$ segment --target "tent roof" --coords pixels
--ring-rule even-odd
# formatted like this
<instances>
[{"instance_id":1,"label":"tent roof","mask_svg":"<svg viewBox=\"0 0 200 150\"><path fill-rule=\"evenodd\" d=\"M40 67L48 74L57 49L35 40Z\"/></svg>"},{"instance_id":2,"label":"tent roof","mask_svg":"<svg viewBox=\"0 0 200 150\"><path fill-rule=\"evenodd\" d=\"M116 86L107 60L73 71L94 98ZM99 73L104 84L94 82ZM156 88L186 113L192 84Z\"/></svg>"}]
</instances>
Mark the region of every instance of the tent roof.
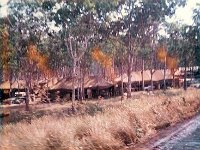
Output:
<instances>
[{"instance_id":1,"label":"tent roof","mask_svg":"<svg viewBox=\"0 0 200 150\"><path fill-rule=\"evenodd\" d=\"M84 86L87 88L95 88L93 87L106 88L111 87L113 84L112 83L107 81L103 78L102 77L90 76L91 77L87 77L84 83Z\"/></svg>"},{"instance_id":2,"label":"tent roof","mask_svg":"<svg viewBox=\"0 0 200 150\"><path fill-rule=\"evenodd\" d=\"M162 70L156 70L153 75L153 81L159 81L164 79L164 71Z\"/></svg>"},{"instance_id":3,"label":"tent roof","mask_svg":"<svg viewBox=\"0 0 200 150\"><path fill-rule=\"evenodd\" d=\"M171 70L167 69L166 72L166 79L173 79L173 77L171 73Z\"/></svg>"},{"instance_id":4,"label":"tent roof","mask_svg":"<svg viewBox=\"0 0 200 150\"><path fill-rule=\"evenodd\" d=\"M49 86L47 87L50 88L51 88L57 84L58 82L63 81L63 78L59 79L61 78L55 77L51 77L53 78L46 79L42 79L39 81L34 81L34 85L38 86L38 83L41 87L41 85L45 87Z\"/></svg>"},{"instance_id":5,"label":"tent roof","mask_svg":"<svg viewBox=\"0 0 200 150\"><path fill-rule=\"evenodd\" d=\"M144 81L150 81L151 79L151 75L150 70L145 70L144 73ZM141 75L142 77L142 74Z\"/></svg>"},{"instance_id":6,"label":"tent roof","mask_svg":"<svg viewBox=\"0 0 200 150\"><path fill-rule=\"evenodd\" d=\"M164 70L156 70L153 74L153 81L159 81L164 79ZM141 82L142 80L142 72L140 71L135 71L137 72L132 72L131 75L132 75L131 80L131 82ZM144 73L144 81L150 81L151 79L151 71L149 70L145 70ZM166 79L171 79L174 77L171 74L171 72L168 68L166 71ZM128 77L126 73L125 72L122 76L123 78L123 82L127 83L128 81ZM116 82L120 82L121 80L121 76L120 76L116 78L115 81ZM178 70L175 74L176 75L180 74L179 73Z\"/></svg>"},{"instance_id":7,"label":"tent roof","mask_svg":"<svg viewBox=\"0 0 200 150\"><path fill-rule=\"evenodd\" d=\"M26 87L25 84L26 86L25 81L21 80L18 81L14 81L11 86L11 88L16 89L20 88L18 89L24 89ZM0 85L0 89L10 89L10 82L8 81L6 81L1 84Z\"/></svg>"},{"instance_id":8,"label":"tent roof","mask_svg":"<svg viewBox=\"0 0 200 150\"><path fill-rule=\"evenodd\" d=\"M95 87L103 88L107 88L112 86L113 84L107 81L101 77L91 76L87 77L84 80L84 87L87 88L97 88ZM52 85L51 89L67 89L71 90L72 88L73 82L72 78L65 78L63 79L53 86ZM78 87L76 82L75 84L75 88L77 88Z\"/></svg>"},{"instance_id":9,"label":"tent roof","mask_svg":"<svg viewBox=\"0 0 200 150\"><path fill-rule=\"evenodd\" d=\"M141 82L142 80L142 73L139 71L135 72L132 72L131 75L131 82ZM150 75L149 77L150 72L146 71L144 71L144 80L146 81L150 80ZM128 78L127 74L123 74L123 82L127 83L128 82ZM120 82L121 80L121 76L120 76L116 78L115 81L116 82Z\"/></svg>"},{"instance_id":10,"label":"tent roof","mask_svg":"<svg viewBox=\"0 0 200 150\"><path fill-rule=\"evenodd\" d=\"M52 89L72 89L72 78L64 78L62 79L56 83L56 84L49 88Z\"/></svg>"}]
</instances>

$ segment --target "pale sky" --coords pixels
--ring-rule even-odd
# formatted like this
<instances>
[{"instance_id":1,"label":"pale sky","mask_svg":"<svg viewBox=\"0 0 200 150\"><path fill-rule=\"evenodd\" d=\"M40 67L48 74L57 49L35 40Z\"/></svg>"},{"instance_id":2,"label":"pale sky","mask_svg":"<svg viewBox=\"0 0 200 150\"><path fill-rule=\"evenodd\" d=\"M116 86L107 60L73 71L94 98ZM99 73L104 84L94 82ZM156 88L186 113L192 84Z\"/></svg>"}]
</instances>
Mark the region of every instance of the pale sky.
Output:
<instances>
[{"instance_id":1,"label":"pale sky","mask_svg":"<svg viewBox=\"0 0 200 150\"><path fill-rule=\"evenodd\" d=\"M192 23L192 13L193 13L192 11L195 7L197 3L200 3L200 0L187 0L187 4L186 7L182 8L178 8L176 11L176 12L175 16L169 19L166 20L169 22L180 21L181 23L191 25ZM7 4L8 0L0 0L0 5L2 5L2 8L0 10L0 16L6 16L7 14L7 7L6 2Z\"/></svg>"},{"instance_id":2,"label":"pale sky","mask_svg":"<svg viewBox=\"0 0 200 150\"><path fill-rule=\"evenodd\" d=\"M8 1L9 0L0 0L0 4L2 7L0 9L0 17L2 17L3 15L3 17L7 15L7 5L6 5Z\"/></svg>"},{"instance_id":3,"label":"pale sky","mask_svg":"<svg viewBox=\"0 0 200 150\"><path fill-rule=\"evenodd\" d=\"M182 7L178 8L177 8L175 16L167 20L168 22L172 22L179 21L184 24L192 25L193 21L192 20L193 10L197 5L198 2L200 5L200 0L187 0L187 3L185 7L183 9Z\"/></svg>"}]
</instances>

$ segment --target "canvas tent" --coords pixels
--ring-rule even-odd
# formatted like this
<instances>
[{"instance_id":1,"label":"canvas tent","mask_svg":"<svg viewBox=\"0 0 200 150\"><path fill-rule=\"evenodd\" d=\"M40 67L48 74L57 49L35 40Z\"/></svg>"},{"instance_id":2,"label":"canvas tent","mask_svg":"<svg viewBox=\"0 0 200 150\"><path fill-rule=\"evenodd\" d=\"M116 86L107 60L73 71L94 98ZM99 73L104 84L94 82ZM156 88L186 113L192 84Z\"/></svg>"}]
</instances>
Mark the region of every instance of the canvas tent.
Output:
<instances>
[{"instance_id":1,"label":"canvas tent","mask_svg":"<svg viewBox=\"0 0 200 150\"><path fill-rule=\"evenodd\" d=\"M19 81L14 81L14 82L10 84L10 82L8 81L6 81L1 84L0 85L0 89L2 90L1 99L4 99L9 98L10 94L12 96L14 96L15 91L24 91L26 86L25 81L21 80L17 80Z\"/></svg>"},{"instance_id":2,"label":"canvas tent","mask_svg":"<svg viewBox=\"0 0 200 150\"><path fill-rule=\"evenodd\" d=\"M25 82L26 81L20 80L18 81L14 81L14 82L10 84L10 82L8 81L6 81L1 84L0 85L0 89L2 89L7 90L11 88L14 89L25 89L26 86L24 85L26 85Z\"/></svg>"},{"instance_id":3,"label":"canvas tent","mask_svg":"<svg viewBox=\"0 0 200 150\"><path fill-rule=\"evenodd\" d=\"M88 97L97 97L102 91L106 91L111 89L113 86L113 84L107 81L101 77L93 76L89 76L84 79L84 87L85 95L88 95ZM72 94L73 85L73 81L72 78L65 78L61 80L56 84L49 89L52 91L60 91L62 97L66 97L65 96L68 95L67 97L70 98ZM75 81L75 85L76 93L77 95L78 89L79 87L80 89L80 82L79 84L77 78ZM92 94L87 94L90 93Z\"/></svg>"}]
</instances>

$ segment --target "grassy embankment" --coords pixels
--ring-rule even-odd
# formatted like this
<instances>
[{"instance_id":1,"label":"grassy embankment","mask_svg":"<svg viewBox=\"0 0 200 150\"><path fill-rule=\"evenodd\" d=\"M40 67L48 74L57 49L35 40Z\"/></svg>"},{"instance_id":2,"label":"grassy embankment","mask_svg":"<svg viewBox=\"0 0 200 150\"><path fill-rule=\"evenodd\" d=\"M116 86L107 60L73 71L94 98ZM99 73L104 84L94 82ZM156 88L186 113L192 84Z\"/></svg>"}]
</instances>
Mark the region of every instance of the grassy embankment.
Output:
<instances>
[{"instance_id":1,"label":"grassy embankment","mask_svg":"<svg viewBox=\"0 0 200 150\"><path fill-rule=\"evenodd\" d=\"M109 150L124 149L128 146L141 142L156 134L157 130L161 129L174 124L194 115L198 112L200 104L200 90L190 89L186 92L180 90L170 90L165 93L157 92L153 95L149 96L149 95L142 94L134 96L133 100L125 100L121 103L118 98L98 104L90 102L79 107L79 112L77 116L69 117L65 116L64 106L58 109L60 110L59 114L57 109L48 109L45 111L52 115L46 115L38 119L32 119L31 122L22 121L15 124L9 124L4 126L0 135L0 150L44 150L44 149L69 150L81 149L88 150ZM32 112L32 116L38 112Z\"/></svg>"}]
</instances>

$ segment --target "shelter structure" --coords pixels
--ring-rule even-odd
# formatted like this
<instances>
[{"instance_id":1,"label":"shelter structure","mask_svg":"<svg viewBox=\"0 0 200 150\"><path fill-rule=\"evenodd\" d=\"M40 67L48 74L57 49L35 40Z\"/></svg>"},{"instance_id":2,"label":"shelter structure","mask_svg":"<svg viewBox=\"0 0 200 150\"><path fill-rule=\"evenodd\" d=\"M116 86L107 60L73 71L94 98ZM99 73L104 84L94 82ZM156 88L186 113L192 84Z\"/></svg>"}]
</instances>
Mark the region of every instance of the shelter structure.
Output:
<instances>
[{"instance_id":1,"label":"shelter structure","mask_svg":"<svg viewBox=\"0 0 200 150\"><path fill-rule=\"evenodd\" d=\"M23 92L24 92L26 88L26 84L25 81L21 80L17 80L13 82L7 81L6 81L1 84L0 83L1 95L1 99L5 99L11 97L9 96L14 96L14 94L16 91Z\"/></svg>"},{"instance_id":2,"label":"shelter structure","mask_svg":"<svg viewBox=\"0 0 200 150\"><path fill-rule=\"evenodd\" d=\"M154 88L157 89L163 88L164 86L164 70L155 70L151 75L151 70L144 70L142 74L142 71L136 71L131 73L131 79L132 91L137 91L142 90L142 83L144 79L144 86L150 86L151 84L151 80L152 80ZM180 72L178 71L177 70L174 74L174 77L172 73L171 74L171 70L167 69L166 72L165 78L167 87L172 87L174 81L175 86L178 87L179 87L179 76ZM116 95L120 95L120 90L122 86L122 81L123 79L123 84L124 92L126 92L126 89L128 81L128 77L126 73L125 72L122 76L118 76L115 80L115 85L117 88L116 90L118 94Z\"/></svg>"},{"instance_id":3,"label":"shelter structure","mask_svg":"<svg viewBox=\"0 0 200 150\"><path fill-rule=\"evenodd\" d=\"M79 81L81 80L76 80L75 83L75 95L76 99L79 99L81 94L81 90L79 89L83 88L84 93L84 97L89 99L94 98L98 98L98 96L101 96L105 98L109 97L114 95L114 85L108 81L107 81L101 77L97 76L87 76L89 77L85 77L84 80L83 86L80 86L83 84ZM52 95L55 95L59 94L60 98L69 99L67 100L71 99L72 95L73 83L73 79L71 78L64 78L56 83L54 86L50 87L50 92L52 99L55 99L55 96L53 98Z\"/></svg>"},{"instance_id":4,"label":"shelter structure","mask_svg":"<svg viewBox=\"0 0 200 150\"><path fill-rule=\"evenodd\" d=\"M123 92L127 92L128 77L126 73L125 73L121 76L119 76L115 78L114 82L110 82L104 79L103 77L99 76L88 76L83 79L85 80L76 79L75 82L75 94L76 99L80 99L81 91L84 91L84 98L90 99L93 98L97 98L100 96L107 98L112 96L116 96L121 95L122 89L122 85L123 87ZM152 74L151 70L144 70L142 74L142 71L133 71L131 74L131 83L132 91L137 91L142 90L142 83L144 80L144 86L146 87L151 86L151 80L153 83L153 85L155 89L162 89L164 86L164 70L155 70ZM60 98L68 99L70 100L72 96L72 92L73 82L72 78L64 78L60 80L57 83L50 87L50 91L56 95L60 94ZM173 83L173 79L175 82L176 80L175 85L179 86L179 76L180 72L175 72L174 75L171 72L171 70L166 69L165 79L167 87L172 87Z\"/></svg>"}]
</instances>

